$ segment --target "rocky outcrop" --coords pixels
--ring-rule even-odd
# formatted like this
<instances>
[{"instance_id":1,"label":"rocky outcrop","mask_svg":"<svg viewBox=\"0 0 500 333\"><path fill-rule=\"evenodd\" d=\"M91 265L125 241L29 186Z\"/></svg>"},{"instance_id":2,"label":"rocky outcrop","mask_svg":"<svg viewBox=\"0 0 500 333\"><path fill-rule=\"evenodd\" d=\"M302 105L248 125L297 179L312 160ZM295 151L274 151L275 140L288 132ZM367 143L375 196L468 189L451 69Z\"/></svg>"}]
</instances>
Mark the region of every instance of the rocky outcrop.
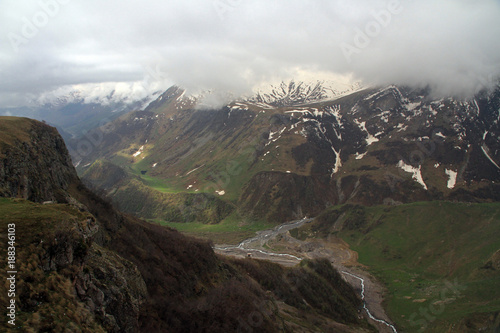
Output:
<instances>
[{"instance_id":1,"label":"rocky outcrop","mask_svg":"<svg viewBox=\"0 0 500 333\"><path fill-rule=\"evenodd\" d=\"M35 202L53 201L62 202L67 202L67 190L70 183L78 179L76 172L72 165L68 152L62 139L55 128L39 122L25 118L2 117L0 124L1 137L0 142L1 151L0 156L0 196L23 198Z\"/></svg>"},{"instance_id":2,"label":"rocky outcrop","mask_svg":"<svg viewBox=\"0 0 500 333\"><path fill-rule=\"evenodd\" d=\"M107 332L136 332L139 328L138 322L141 306L148 296L146 285L136 265L112 252L95 244L91 248L87 264L87 269L80 271L75 282L75 289L79 299L87 305Z\"/></svg>"},{"instance_id":3,"label":"rocky outcrop","mask_svg":"<svg viewBox=\"0 0 500 333\"><path fill-rule=\"evenodd\" d=\"M138 322L141 305L148 296L146 285L136 265L105 248L99 246L93 242L93 236L97 232L98 226L94 218L90 216L82 220L74 220L69 223L59 222L60 226L39 240L32 240L40 244L36 251L38 255L41 267L45 274L56 272L69 279L72 283L76 302L83 303L85 308L95 316L95 321L108 332L136 332L139 326Z\"/></svg>"}]
</instances>

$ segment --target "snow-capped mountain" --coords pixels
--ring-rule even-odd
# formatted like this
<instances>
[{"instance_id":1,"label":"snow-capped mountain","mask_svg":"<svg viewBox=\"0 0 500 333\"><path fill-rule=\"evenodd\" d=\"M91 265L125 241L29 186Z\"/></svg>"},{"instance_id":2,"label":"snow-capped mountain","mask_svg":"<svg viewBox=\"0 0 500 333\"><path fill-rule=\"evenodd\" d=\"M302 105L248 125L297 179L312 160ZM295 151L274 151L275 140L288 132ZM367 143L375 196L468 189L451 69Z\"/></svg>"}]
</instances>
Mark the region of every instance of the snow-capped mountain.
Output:
<instances>
[{"instance_id":1,"label":"snow-capped mountain","mask_svg":"<svg viewBox=\"0 0 500 333\"><path fill-rule=\"evenodd\" d=\"M156 100L161 93L160 91L151 94L137 99L119 94L115 89L105 95L95 94L89 94L88 91L75 89L63 94L48 94L31 101L28 106L22 107L0 109L0 115L10 115L23 116L45 121L69 133L70 136L78 137L90 130L102 125L105 123L113 120L122 114L135 110L142 110L148 106L152 101Z\"/></svg>"},{"instance_id":2,"label":"snow-capped mountain","mask_svg":"<svg viewBox=\"0 0 500 333\"><path fill-rule=\"evenodd\" d=\"M333 99L326 98L321 85L310 86L295 83L284 88L281 100L238 100L218 109L197 109L196 100L186 95L182 89L173 86L143 111L132 112L112 122L113 130L94 134L100 139L89 154L76 151L74 158L83 177L97 186L102 185L124 201L131 197L120 194L121 185L131 187L127 177L110 184L109 179L100 178L107 173L92 167L94 162L101 161L100 168L110 169L136 170L138 178L145 174L168 184L177 191L206 193L234 201L243 213L270 220L283 221L303 216L316 214L328 206L347 202L367 205L440 199L470 201L499 200L500 164L500 88L489 94L481 94L472 99L462 100L453 98L435 99L428 90L394 86L358 90ZM287 95L292 106L279 106Z\"/></svg>"},{"instance_id":3,"label":"snow-capped mountain","mask_svg":"<svg viewBox=\"0 0 500 333\"><path fill-rule=\"evenodd\" d=\"M257 89L254 96L250 97L248 101L253 102L264 103L275 106L287 106L312 103L330 99L337 98L343 95L348 94L361 89L362 86L360 82L351 83L335 81L313 81L309 82L292 80L287 83L283 82L277 85L268 84L268 86Z\"/></svg>"}]
</instances>

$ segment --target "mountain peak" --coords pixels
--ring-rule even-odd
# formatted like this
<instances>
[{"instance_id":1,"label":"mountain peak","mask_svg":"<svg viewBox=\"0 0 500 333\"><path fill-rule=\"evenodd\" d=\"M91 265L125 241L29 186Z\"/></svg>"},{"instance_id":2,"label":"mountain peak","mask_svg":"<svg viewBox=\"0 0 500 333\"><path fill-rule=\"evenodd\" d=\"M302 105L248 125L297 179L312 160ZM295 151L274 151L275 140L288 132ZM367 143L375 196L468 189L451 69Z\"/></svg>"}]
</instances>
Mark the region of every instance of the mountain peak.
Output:
<instances>
[{"instance_id":1,"label":"mountain peak","mask_svg":"<svg viewBox=\"0 0 500 333\"><path fill-rule=\"evenodd\" d=\"M297 81L293 79L287 82L283 81L277 85L270 84L264 85L257 89L254 96L248 98L248 101L259 103L264 103L278 107L300 105L322 101L337 98L350 93L360 90L362 86L360 82L348 83L337 81L325 80Z\"/></svg>"}]
</instances>

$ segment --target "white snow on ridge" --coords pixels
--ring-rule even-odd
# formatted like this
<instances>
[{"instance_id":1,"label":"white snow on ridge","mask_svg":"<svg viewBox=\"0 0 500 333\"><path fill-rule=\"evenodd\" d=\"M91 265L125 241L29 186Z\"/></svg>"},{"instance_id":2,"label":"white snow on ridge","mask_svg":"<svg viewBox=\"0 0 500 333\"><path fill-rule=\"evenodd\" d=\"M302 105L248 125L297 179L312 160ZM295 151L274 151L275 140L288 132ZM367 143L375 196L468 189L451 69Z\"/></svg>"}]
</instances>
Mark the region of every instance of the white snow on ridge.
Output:
<instances>
[{"instance_id":1,"label":"white snow on ridge","mask_svg":"<svg viewBox=\"0 0 500 333\"><path fill-rule=\"evenodd\" d=\"M378 95L382 95L382 93L386 93L389 89L393 88L393 86L390 86L383 88L368 96L364 98L365 101L368 100L372 99Z\"/></svg>"},{"instance_id":2,"label":"white snow on ridge","mask_svg":"<svg viewBox=\"0 0 500 333\"><path fill-rule=\"evenodd\" d=\"M269 144L276 142L279 138L280 140L281 136L286 129L286 125L284 128L278 131L274 132L270 132L269 136L269 140L266 144L265 146L271 145ZM274 137L277 133L278 135L275 139Z\"/></svg>"},{"instance_id":3,"label":"white snow on ridge","mask_svg":"<svg viewBox=\"0 0 500 333\"><path fill-rule=\"evenodd\" d=\"M313 112L314 116L323 118L323 117L325 113L325 111L320 111L316 109L313 109Z\"/></svg>"},{"instance_id":4,"label":"white snow on ridge","mask_svg":"<svg viewBox=\"0 0 500 333\"><path fill-rule=\"evenodd\" d=\"M410 103L406 104L406 107L408 111L412 111L416 109L420 106L421 106L422 103L420 102L416 102L414 103Z\"/></svg>"},{"instance_id":5,"label":"white snow on ridge","mask_svg":"<svg viewBox=\"0 0 500 333\"><path fill-rule=\"evenodd\" d=\"M186 173L185 176L187 176L197 170L204 166L205 164L202 165Z\"/></svg>"},{"instance_id":6,"label":"white snow on ridge","mask_svg":"<svg viewBox=\"0 0 500 333\"><path fill-rule=\"evenodd\" d=\"M402 160L400 160L397 166L404 170L406 172L413 173L412 178L416 180L418 183L422 185L425 190L429 190L428 189L422 177L421 170L421 165L417 168L410 165L408 165Z\"/></svg>"},{"instance_id":7,"label":"white snow on ridge","mask_svg":"<svg viewBox=\"0 0 500 333\"><path fill-rule=\"evenodd\" d=\"M480 109L476 100L477 99L474 99L474 103L477 110L477 114L479 115L480 113Z\"/></svg>"},{"instance_id":8,"label":"white snow on ridge","mask_svg":"<svg viewBox=\"0 0 500 333\"><path fill-rule=\"evenodd\" d=\"M334 153L336 158L335 165L332 171L331 176L332 178L333 176L333 174L337 173L341 167L342 166L341 157L340 159L341 148L338 153L332 146L332 150Z\"/></svg>"},{"instance_id":9,"label":"white snow on ridge","mask_svg":"<svg viewBox=\"0 0 500 333\"><path fill-rule=\"evenodd\" d=\"M361 154L357 153L356 152L355 158L356 160L360 160L364 158L367 153L368 152L366 152Z\"/></svg>"},{"instance_id":10,"label":"white snow on ridge","mask_svg":"<svg viewBox=\"0 0 500 333\"><path fill-rule=\"evenodd\" d=\"M454 170L445 169L445 174L449 176L448 183L447 181L447 186L449 189L453 189L455 187L456 183L457 176L457 172L453 171Z\"/></svg>"},{"instance_id":11,"label":"white snow on ridge","mask_svg":"<svg viewBox=\"0 0 500 333\"><path fill-rule=\"evenodd\" d=\"M332 115L338 118L339 117L341 116L340 113L341 110L340 105L332 105L334 106L325 107L325 111L331 115Z\"/></svg>"},{"instance_id":12,"label":"white snow on ridge","mask_svg":"<svg viewBox=\"0 0 500 333\"><path fill-rule=\"evenodd\" d=\"M408 125L403 124L405 123L401 123L399 124L395 127L399 130L397 132L405 131L408 127Z\"/></svg>"},{"instance_id":13,"label":"white snow on ridge","mask_svg":"<svg viewBox=\"0 0 500 333\"><path fill-rule=\"evenodd\" d=\"M333 78L329 75L323 79L318 79L317 73L313 76L309 73L299 73L298 77L289 81L274 82L269 82L261 84L253 89L254 91L253 96L248 98L248 101L255 103L263 103L270 104L277 103L290 106L293 105L300 105L325 100L333 100L350 94L363 89L361 82L356 82L350 77L340 77Z\"/></svg>"},{"instance_id":14,"label":"white snow on ridge","mask_svg":"<svg viewBox=\"0 0 500 333\"><path fill-rule=\"evenodd\" d=\"M368 133L368 137L366 138L366 142L368 146L371 145L371 144L379 141L379 139Z\"/></svg>"},{"instance_id":15,"label":"white snow on ridge","mask_svg":"<svg viewBox=\"0 0 500 333\"><path fill-rule=\"evenodd\" d=\"M307 110L292 110L283 112L286 114L289 113L291 114L298 113L305 115L303 114L308 114L313 115L310 110L305 109ZM317 112L317 109L316 110Z\"/></svg>"},{"instance_id":16,"label":"white snow on ridge","mask_svg":"<svg viewBox=\"0 0 500 333\"><path fill-rule=\"evenodd\" d=\"M366 142L368 146L371 145L371 144L379 141L379 139L374 136L368 132L368 131L366 128L366 121L360 122L356 119L354 119L354 122L358 125L361 130L367 133L367 135Z\"/></svg>"}]
</instances>

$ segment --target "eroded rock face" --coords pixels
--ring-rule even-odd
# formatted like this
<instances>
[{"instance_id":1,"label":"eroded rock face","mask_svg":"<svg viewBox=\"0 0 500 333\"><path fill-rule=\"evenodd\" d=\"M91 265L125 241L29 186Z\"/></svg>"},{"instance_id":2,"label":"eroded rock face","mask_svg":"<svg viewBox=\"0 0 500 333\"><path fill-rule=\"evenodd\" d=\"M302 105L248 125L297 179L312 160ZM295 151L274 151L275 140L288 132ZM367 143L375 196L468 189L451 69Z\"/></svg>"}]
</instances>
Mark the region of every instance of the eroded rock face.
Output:
<instances>
[{"instance_id":1,"label":"eroded rock face","mask_svg":"<svg viewBox=\"0 0 500 333\"><path fill-rule=\"evenodd\" d=\"M95 320L108 332L136 332L139 328L138 320L142 303L148 296L146 285L136 265L105 248L99 246L93 242L93 237L99 228L95 220L92 216L83 221L77 221L61 230L55 232L42 243L39 255L41 267L46 274L56 271L68 277L72 282L76 299L83 304L95 316Z\"/></svg>"},{"instance_id":2,"label":"eroded rock face","mask_svg":"<svg viewBox=\"0 0 500 333\"><path fill-rule=\"evenodd\" d=\"M91 311L95 313L97 319L108 332L135 332L139 329L138 321L141 304L148 296L146 285L138 269L134 264L107 250L94 244L89 254L87 269L82 270L78 275L75 281L75 288L79 299L87 305Z\"/></svg>"},{"instance_id":3,"label":"eroded rock face","mask_svg":"<svg viewBox=\"0 0 500 333\"><path fill-rule=\"evenodd\" d=\"M36 202L52 201L67 202L67 196L66 191L70 183L78 179L76 172L72 165L68 152L62 139L55 128L39 122L18 117L16 121L21 126L26 126L29 136L25 138L18 137L14 134L10 135L4 142L0 156L0 196L22 198Z\"/></svg>"}]
</instances>

